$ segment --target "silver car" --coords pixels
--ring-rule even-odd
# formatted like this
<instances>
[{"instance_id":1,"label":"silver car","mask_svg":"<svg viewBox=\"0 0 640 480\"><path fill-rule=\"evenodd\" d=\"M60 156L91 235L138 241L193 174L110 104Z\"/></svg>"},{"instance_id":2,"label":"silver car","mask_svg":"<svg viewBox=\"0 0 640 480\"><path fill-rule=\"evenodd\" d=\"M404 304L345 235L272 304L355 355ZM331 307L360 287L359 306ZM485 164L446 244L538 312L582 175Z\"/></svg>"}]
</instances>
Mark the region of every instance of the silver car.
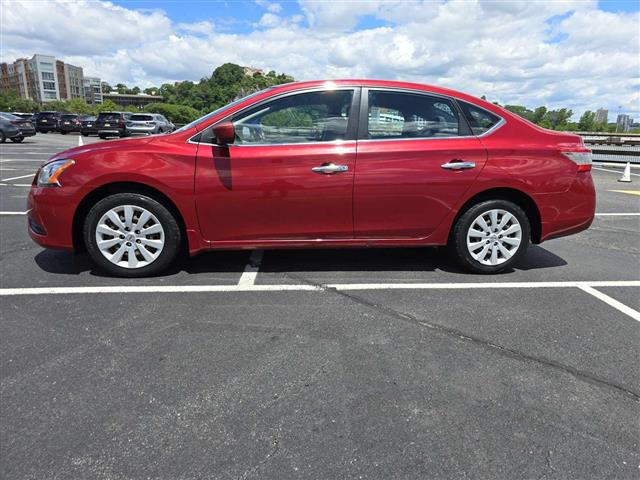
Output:
<instances>
[{"instance_id":1,"label":"silver car","mask_svg":"<svg viewBox=\"0 0 640 480\"><path fill-rule=\"evenodd\" d=\"M132 114L126 122L126 129L128 135L143 134L148 135L153 134L168 133L172 132L175 128L174 124L169 121L162 114L143 113L139 114Z\"/></svg>"}]
</instances>

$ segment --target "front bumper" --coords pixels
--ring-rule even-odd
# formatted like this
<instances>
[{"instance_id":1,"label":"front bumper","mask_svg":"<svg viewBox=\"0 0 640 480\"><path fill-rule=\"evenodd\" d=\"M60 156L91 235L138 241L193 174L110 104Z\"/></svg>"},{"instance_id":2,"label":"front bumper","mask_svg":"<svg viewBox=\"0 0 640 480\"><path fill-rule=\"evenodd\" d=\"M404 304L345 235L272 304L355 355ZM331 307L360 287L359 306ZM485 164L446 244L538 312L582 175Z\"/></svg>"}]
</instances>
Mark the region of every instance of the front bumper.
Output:
<instances>
[{"instance_id":1,"label":"front bumper","mask_svg":"<svg viewBox=\"0 0 640 480\"><path fill-rule=\"evenodd\" d=\"M27 201L28 208L27 221L28 233L35 242L43 247L69 250L73 250L73 217L75 210L75 204L72 192L66 192L60 188L52 187L42 187L32 186Z\"/></svg>"}]
</instances>

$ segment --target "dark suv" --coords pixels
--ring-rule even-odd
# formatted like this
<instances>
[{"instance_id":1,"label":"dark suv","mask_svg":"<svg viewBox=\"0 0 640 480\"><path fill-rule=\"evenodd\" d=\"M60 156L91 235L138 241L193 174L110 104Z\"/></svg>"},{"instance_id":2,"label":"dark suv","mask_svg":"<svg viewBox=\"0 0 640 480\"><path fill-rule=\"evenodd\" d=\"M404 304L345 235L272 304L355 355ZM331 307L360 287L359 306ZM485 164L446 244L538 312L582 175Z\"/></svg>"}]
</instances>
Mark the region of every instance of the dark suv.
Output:
<instances>
[{"instance_id":1,"label":"dark suv","mask_svg":"<svg viewBox=\"0 0 640 480\"><path fill-rule=\"evenodd\" d=\"M127 136L126 122L130 119L132 113L126 112L101 112L97 118L95 124L99 137L103 139L109 136L118 136L123 137Z\"/></svg>"},{"instance_id":2,"label":"dark suv","mask_svg":"<svg viewBox=\"0 0 640 480\"><path fill-rule=\"evenodd\" d=\"M58 130L62 135L66 134L70 132L79 132L81 125L78 114L62 114L59 121Z\"/></svg>"},{"instance_id":3,"label":"dark suv","mask_svg":"<svg viewBox=\"0 0 640 480\"><path fill-rule=\"evenodd\" d=\"M35 127L38 133L47 133L51 131L57 131L60 118L60 113L53 111L43 111L35 115Z\"/></svg>"}]
</instances>

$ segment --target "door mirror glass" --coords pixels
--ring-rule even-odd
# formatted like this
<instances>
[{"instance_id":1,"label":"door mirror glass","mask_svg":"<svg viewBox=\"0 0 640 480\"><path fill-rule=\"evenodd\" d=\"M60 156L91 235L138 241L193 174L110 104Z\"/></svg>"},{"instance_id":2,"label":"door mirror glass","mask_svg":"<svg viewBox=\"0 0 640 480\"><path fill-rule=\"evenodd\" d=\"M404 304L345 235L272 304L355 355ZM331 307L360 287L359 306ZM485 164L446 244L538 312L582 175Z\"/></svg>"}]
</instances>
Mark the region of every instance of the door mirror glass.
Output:
<instances>
[{"instance_id":1,"label":"door mirror glass","mask_svg":"<svg viewBox=\"0 0 640 480\"><path fill-rule=\"evenodd\" d=\"M213 126L212 130L214 143L220 144L222 145L233 144L235 139L235 130L234 125L230 122L223 122Z\"/></svg>"}]
</instances>

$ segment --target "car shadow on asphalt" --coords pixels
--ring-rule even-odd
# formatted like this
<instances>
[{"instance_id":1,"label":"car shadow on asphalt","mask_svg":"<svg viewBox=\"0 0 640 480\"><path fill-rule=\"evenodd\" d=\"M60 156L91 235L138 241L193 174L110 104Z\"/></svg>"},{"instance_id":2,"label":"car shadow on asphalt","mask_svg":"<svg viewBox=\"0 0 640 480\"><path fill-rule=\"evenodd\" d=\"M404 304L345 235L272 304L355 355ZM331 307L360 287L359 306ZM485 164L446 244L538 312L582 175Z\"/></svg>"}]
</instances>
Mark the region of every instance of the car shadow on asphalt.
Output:
<instances>
[{"instance_id":1,"label":"car shadow on asphalt","mask_svg":"<svg viewBox=\"0 0 640 480\"><path fill-rule=\"evenodd\" d=\"M459 274L469 274L451 256L444 248L428 247L430 248L381 248L273 250L266 252L260 267L261 273L312 272L343 272L347 271L378 272L392 271L397 272L441 271ZM248 262L250 253L246 251L217 251L204 253L191 258L183 258L167 271L158 276L170 276L182 273L191 274L220 273L242 273ZM43 271L54 274L78 275L88 271L91 275L109 276L94 266L87 254L77 254L54 250L43 250L35 256L36 263ZM525 256L513 267L502 272L509 273L519 270L526 271L564 266L568 263L557 255L537 245L532 245Z\"/></svg>"}]
</instances>

